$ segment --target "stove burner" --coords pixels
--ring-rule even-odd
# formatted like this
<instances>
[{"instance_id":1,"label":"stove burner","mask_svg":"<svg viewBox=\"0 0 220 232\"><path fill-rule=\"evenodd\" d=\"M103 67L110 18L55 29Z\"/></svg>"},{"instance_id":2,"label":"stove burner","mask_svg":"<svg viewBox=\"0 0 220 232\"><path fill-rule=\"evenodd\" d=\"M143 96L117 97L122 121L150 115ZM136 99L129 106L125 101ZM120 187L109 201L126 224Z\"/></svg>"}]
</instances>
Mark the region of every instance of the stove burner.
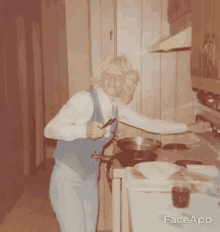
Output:
<instances>
[{"instance_id":1,"label":"stove burner","mask_svg":"<svg viewBox=\"0 0 220 232\"><path fill-rule=\"evenodd\" d=\"M171 144L166 144L161 148L164 150L189 150L189 146L188 148L185 144L177 143L173 143Z\"/></svg>"}]
</instances>

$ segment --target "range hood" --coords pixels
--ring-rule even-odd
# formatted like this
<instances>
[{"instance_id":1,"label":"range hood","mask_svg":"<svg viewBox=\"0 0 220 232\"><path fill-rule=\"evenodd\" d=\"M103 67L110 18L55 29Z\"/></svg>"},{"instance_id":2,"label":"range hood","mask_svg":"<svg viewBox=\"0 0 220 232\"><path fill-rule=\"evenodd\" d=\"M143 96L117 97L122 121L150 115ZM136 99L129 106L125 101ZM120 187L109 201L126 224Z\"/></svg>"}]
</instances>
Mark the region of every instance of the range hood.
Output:
<instances>
[{"instance_id":1,"label":"range hood","mask_svg":"<svg viewBox=\"0 0 220 232\"><path fill-rule=\"evenodd\" d=\"M186 49L190 49L191 48L192 36L192 26L191 26L187 28L178 33L177 34L166 38L161 41L160 41L148 49L149 52L166 52L176 50Z\"/></svg>"}]
</instances>

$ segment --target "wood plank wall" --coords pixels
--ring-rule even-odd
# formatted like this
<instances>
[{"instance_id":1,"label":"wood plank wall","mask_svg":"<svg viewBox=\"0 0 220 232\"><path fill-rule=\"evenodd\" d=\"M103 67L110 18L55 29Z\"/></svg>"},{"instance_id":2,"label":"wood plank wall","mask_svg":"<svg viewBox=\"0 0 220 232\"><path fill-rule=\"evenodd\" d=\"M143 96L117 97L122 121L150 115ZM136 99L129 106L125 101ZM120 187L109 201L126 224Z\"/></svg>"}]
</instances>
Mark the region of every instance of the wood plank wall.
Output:
<instances>
[{"instance_id":1,"label":"wood plank wall","mask_svg":"<svg viewBox=\"0 0 220 232\"><path fill-rule=\"evenodd\" d=\"M191 84L190 59L191 51L181 51L177 52L161 53L161 90L161 119L167 120L172 122L183 123L192 123L195 119L194 115L195 101L195 94L192 90ZM167 10L168 8L168 0L164 0L166 1L161 1L162 10L161 33L161 39L162 39L170 35L170 26L168 22ZM190 138L193 138L193 134L189 134L177 135L168 135L162 136L162 143L182 142L186 142L190 141Z\"/></svg>"},{"instance_id":2,"label":"wood plank wall","mask_svg":"<svg viewBox=\"0 0 220 232\"><path fill-rule=\"evenodd\" d=\"M90 85L90 80L89 82L90 74L90 66L89 62L90 58L89 53L89 37L88 14L88 1L86 0L77 1L65 0L66 10L66 21L67 43L68 70L69 82L69 97L71 98L75 93L80 91L89 89Z\"/></svg>"},{"instance_id":3,"label":"wood plank wall","mask_svg":"<svg viewBox=\"0 0 220 232\"><path fill-rule=\"evenodd\" d=\"M20 90L20 75L19 71L20 66L18 62L19 55L18 40L22 41L20 34L17 39L17 20L20 15L18 8L18 6L15 1L3 1L0 2L0 50L0 83L1 89L0 93L1 115L1 134L0 132L1 142L0 177L1 188L0 189L0 223L18 200L23 193L24 189L23 180L23 125L23 121L22 100Z\"/></svg>"},{"instance_id":4,"label":"wood plank wall","mask_svg":"<svg viewBox=\"0 0 220 232\"><path fill-rule=\"evenodd\" d=\"M141 47L142 53L142 71L141 75L142 85L142 114L150 118L160 119L160 113L161 115L160 109L161 101L160 94L161 96L160 85L161 85L160 80L160 54L156 53L155 54L151 54L147 52L148 48L154 44L161 39L161 0L143 0L142 3L142 49ZM142 136L149 138L154 138L160 140L160 135L156 135L145 132L143 132Z\"/></svg>"},{"instance_id":5,"label":"wood plank wall","mask_svg":"<svg viewBox=\"0 0 220 232\"><path fill-rule=\"evenodd\" d=\"M142 41L141 34L141 0L133 1L122 0L118 0L117 3L117 54L120 55L124 54L127 55L132 63L133 68L138 70L141 74L141 45ZM118 128L119 134L123 137L128 137L132 135L135 136L141 135L141 131L135 128L119 123ZM135 92L133 100L129 104L130 107L135 110L139 113L141 113L141 80ZM123 133L120 132L123 131Z\"/></svg>"},{"instance_id":6,"label":"wood plank wall","mask_svg":"<svg viewBox=\"0 0 220 232\"><path fill-rule=\"evenodd\" d=\"M36 114L35 118L36 136L35 140L36 144L35 149L36 147L36 166L39 166L42 161L44 161L44 136L43 138L44 130L44 116L43 103L44 105L43 98L43 91L42 87L43 83L42 72L42 66L41 45L41 25L37 23L34 21L32 21L32 29L33 51L33 60L34 58L33 65L34 72L35 92L35 110Z\"/></svg>"},{"instance_id":7,"label":"wood plank wall","mask_svg":"<svg viewBox=\"0 0 220 232\"><path fill-rule=\"evenodd\" d=\"M69 98L69 82L67 64L67 45L66 22L66 14L65 1L61 0L41 0L41 19L42 23L41 27L42 33L42 43L43 57L42 55L43 67L44 88L45 95L44 99L45 107L45 124L47 124L59 111ZM56 147L56 141L54 140L46 139L46 157L51 158Z\"/></svg>"},{"instance_id":8,"label":"wood plank wall","mask_svg":"<svg viewBox=\"0 0 220 232\"><path fill-rule=\"evenodd\" d=\"M23 121L23 154L24 162L23 169L25 175L29 174L30 165L29 152L29 141L28 120L28 103L27 82L27 69L26 52L25 27L24 22L24 18L21 14L17 19L16 21L17 27L17 38L18 58L18 63L19 65L18 70L19 86L21 98L22 111Z\"/></svg>"}]
</instances>

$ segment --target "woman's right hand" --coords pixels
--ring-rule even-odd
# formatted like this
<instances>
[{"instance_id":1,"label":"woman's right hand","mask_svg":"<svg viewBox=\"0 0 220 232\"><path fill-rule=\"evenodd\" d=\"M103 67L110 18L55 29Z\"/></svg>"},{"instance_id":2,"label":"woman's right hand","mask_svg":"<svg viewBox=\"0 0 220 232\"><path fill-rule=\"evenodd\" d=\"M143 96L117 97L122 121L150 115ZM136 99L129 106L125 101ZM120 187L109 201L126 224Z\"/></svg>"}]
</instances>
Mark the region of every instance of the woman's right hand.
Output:
<instances>
[{"instance_id":1,"label":"woman's right hand","mask_svg":"<svg viewBox=\"0 0 220 232\"><path fill-rule=\"evenodd\" d=\"M92 140L96 140L101 138L104 137L104 136L106 133L107 132L106 129L101 129L101 128L103 125L101 123L97 122L92 122L94 123L87 124L87 129L86 133L87 137L88 138Z\"/></svg>"}]
</instances>

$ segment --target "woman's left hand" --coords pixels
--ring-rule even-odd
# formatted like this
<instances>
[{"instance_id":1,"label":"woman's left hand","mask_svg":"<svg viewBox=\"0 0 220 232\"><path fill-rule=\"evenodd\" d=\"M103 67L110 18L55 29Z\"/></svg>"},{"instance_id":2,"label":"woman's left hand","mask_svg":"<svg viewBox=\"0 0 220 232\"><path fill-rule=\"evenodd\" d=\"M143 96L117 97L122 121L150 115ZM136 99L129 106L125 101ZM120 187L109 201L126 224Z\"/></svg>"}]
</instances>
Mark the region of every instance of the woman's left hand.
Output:
<instances>
[{"instance_id":1,"label":"woman's left hand","mask_svg":"<svg viewBox=\"0 0 220 232\"><path fill-rule=\"evenodd\" d=\"M196 121L196 122L187 125L187 131L188 131L196 133L201 133L208 132L212 131L212 130L211 126L209 122L200 121Z\"/></svg>"}]
</instances>

